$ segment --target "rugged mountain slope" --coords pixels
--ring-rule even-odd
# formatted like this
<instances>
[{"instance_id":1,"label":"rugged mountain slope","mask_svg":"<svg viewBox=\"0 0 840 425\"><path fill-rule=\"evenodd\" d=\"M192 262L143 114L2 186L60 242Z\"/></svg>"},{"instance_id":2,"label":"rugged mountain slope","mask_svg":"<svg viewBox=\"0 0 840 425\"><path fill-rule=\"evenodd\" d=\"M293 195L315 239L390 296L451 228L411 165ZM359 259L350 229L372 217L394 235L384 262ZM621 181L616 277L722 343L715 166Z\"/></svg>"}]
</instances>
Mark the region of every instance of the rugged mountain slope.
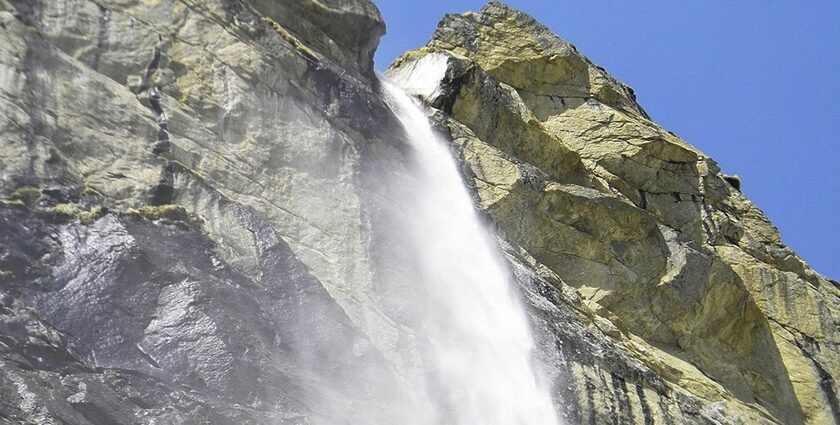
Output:
<instances>
[{"instance_id":1,"label":"rugged mountain slope","mask_svg":"<svg viewBox=\"0 0 840 425\"><path fill-rule=\"evenodd\" d=\"M779 234L765 216L739 192L739 181L721 174L714 161L649 119L631 90L531 18L501 4L491 3L479 13L445 16L428 45L399 59L388 73L442 112L436 117L455 142L467 175L471 175L479 203L507 241L525 252L581 296L580 309L611 342L666 381L668 390L653 390L645 378L593 359L572 364L562 382L574 382L564 401L571 403L575 422L615 416L640 421L637 409L656 397L658 406L669 406L669 391L686 391L722 413L721 422L829 423L839 421L836 375L840 372L840 286L817 274L780 242ZM637 385L636 394L626 394L627 385ZM438 84L429 84L427 76L436 75Z\"/></svg>"},{"instance_id":2,"label":"rugged mountain slope","mask_svg":"<svg viewBox=\"0 0 840 425\"><path fill-rule=\"evenodd\" d=\"M413 307L388 256L405 252L395 228L411 214L392 195L412 188L404 170L410 154L397 121L384 103L370 60L385 25L368 0L68 0L54 1L0 0L0 386L0 422L12 423L424 423L410 407L419 363L408 318ZM779 243L777 232L703 154L650 122L628 89L528 17L495 2L478 14L446 17L429 45L394 65L391 75L411 81L433 61L446 68L436 88L419 90L452 140L481 207L494 224L531 313L542 362L555 381L554 401L569 422L704 423L828 423L838 420L838 290Z\"/></svg>"},{"instance_id":3,"label":"rugged mountain slope","mask_svg":"<svg viewBox=\"0 0 840 425\"><path fill-rule=\"evenodd\" d=\"M249 423L298 423L332 417L354 422L374 421L357 413L368 400L387 407L394 380L373 342L384 346L393 334L367 298L371 287L369 232L361 203L364 151L391 149L397 128L374 88L371 55L384 28L375 6L367 2L13 1L0 1L2 79L0 102L2 120L0 264L3 296L0 419L38 423Z\"/></svg>"}]
</instances>

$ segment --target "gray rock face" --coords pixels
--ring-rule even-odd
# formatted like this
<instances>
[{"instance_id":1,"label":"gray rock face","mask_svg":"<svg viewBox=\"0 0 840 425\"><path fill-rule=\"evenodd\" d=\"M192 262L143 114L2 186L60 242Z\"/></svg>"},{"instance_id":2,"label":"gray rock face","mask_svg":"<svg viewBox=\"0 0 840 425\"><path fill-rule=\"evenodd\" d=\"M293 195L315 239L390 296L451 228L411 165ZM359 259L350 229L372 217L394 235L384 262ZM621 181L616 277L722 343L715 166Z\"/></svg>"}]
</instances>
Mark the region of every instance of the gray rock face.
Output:
<instances>
[{"instance_id":1,"label":"gray rock face","mask_svg":"<svg viewBox=\"0 0 840 425\"><path fill-rule=\"evenodd\" d=\"M17 423L375 423L400 416L388 407L401 391L380 347L386 344L389 330L366 318L375 308L363 298L371 284L360 182L375 162L362 159L375 149L389 149L396 123L374 91L371 55L384 28L375 7L367 2L104 2L84 1L50 2L8 1L0 2L3 148L0 260L3 296L1 417Z\"/></svg>"},{"instance_id":2,"label":"gray rock face","mask_svg":"<svg viewBox=\"0 0 840 425\"><path fill-rule=\"evenodd\" d=\"M426 424L413 408L422 370L413 330L419 308L401 276L411 273L411 252L397 230L413 213L396 199L415 184L406 169L411 154L398 121L385 104L372 69L372 55L385 26L375 6L367 0L0 0L0 423L139 424ZM530 18L494 2L480 15L447 17L427 49L394 66L399 68L432 51L451 55L446 80L433 100L441 132L448 133L479 206L493 225L528 307L542 365L554 381L553 400L568 423L823 423L840 418L836 391L838 290L778 243L778 234L754 206L730 189L709 159L652 125L630 90ZM711 349L691 334L701 325L716 329L731 319L756 325L711 334ZM518 58L503 49L539 44L533 56ZM766 363L753 362L763 347L776 356ZM616 135L612 124L638 132ZM723 362L708 354L721 347ZM698 202L698 179L707 198Z\"/></svg>"}]
</instances>

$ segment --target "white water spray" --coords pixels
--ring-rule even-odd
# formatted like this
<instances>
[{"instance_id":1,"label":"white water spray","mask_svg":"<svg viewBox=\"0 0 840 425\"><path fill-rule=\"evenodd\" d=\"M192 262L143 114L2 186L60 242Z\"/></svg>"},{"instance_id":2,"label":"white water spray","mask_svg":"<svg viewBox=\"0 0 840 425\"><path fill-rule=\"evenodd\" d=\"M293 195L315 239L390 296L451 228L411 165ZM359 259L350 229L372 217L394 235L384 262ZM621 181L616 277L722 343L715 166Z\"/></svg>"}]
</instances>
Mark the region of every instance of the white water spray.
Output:
<instances>
[{"instance_id":1,"label":"white water spray","mask_svg":"<svg viewBox=\"0 0 840 425\"><path fill-rule=\"evenodd\" d=\"M496 243L478 215L445 141L435 134L420 104L390 82L384 81L383 85L393 110L404 126L415 154L417 186L410 188L412 209L405 238L418 253L416 268L421 272L415 279L427 295L424 317L416 332L424 347L428 373L433 384L430 397L439 405L439 423L463 425L557 425L558 421L548 392L533 365L533 341L523 307L514 295L512 277ZM444 59L425 76L414 74L411 81L416 87L433 89L446 63Z\"/></svg>"}]
</instances>

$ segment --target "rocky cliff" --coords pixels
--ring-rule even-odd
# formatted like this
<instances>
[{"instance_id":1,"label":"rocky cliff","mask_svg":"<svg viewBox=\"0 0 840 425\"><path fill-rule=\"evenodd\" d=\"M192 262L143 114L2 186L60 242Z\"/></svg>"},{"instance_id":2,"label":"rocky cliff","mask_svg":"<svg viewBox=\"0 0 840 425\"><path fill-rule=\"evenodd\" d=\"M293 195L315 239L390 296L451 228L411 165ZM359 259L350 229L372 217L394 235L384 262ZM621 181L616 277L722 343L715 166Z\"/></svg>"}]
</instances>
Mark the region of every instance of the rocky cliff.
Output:
<instances>
[{"instance_id":1,"label":"rocky cliff","mask_svg":"<svg viewBox=\"0 0 840 425\"><path fill-rule=\"evenodd\" d=\"M413 307L397 283L404 272L384 259L404 250L393 224L411 216L392 194L412 189L404 171L410 151L372 71L372 54L385 27L374 5L365 0L68 0L54 1L0 0L0 363L0 421L10 423L371 423L420 423L405 406L417 361L409 317ZM840 423L837 377L840 373L840 286L818 274L781 243L776 229L709 157L652 122L626 86L528 16L495 2L478 12L444 17L429 44L398 59L387 73L431 106L439 132L448 136L478 205L494 228L527 304L542 366L554 382L552 397L566 423Z\"/></svg>"}]
</instances>

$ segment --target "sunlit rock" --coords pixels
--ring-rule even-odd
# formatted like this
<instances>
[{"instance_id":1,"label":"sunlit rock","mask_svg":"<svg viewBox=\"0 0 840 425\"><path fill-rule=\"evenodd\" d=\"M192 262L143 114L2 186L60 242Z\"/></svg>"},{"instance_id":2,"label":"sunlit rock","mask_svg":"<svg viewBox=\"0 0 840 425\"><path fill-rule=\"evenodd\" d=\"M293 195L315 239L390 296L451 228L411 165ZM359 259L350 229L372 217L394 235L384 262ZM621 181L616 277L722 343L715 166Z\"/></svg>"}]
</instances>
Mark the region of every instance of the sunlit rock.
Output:
<instances>
[{"instance_id":1,"label":"sunlit rock","mask_svg":"<svg viewBox=\"0 0 840 425\"><path fill-rule=\"evenodd\" d=\"M654 123L637 102L632 90L527 15L493 1L480 12L446 16L427 45L396 60L386 76L429 107L421 132L408 128L372 68L372 55L385 28L377 8L368 0L95 0L0 0L0 422L27 423L447 424L477 422L467 411L501 394L539 394L503 411L552 420L537 407L551 403L562 423L729 423L840 423L837 378L840 374L840 285L819 275L780 241L777 229L740 191L740 179L722 174L712 159ZM479 247L499 256L472 279L427 279L441 254L464 251L462 236L438 250L419 250L464 233L458 224L432 229L417 217L453 209L448 203L422 204L428 184L417 171L417 134L449 145L473 202L481 229L497 236ZM464 385L470 372L492 364L498 353L516 353L481 380L510 376L534 378L528 385ZM503 312L483 301L500 298L458 282L481 283L489 272L515 295ZM483 343L518 341L443 362L431 347L437 336L462 353ZM438 373L444 363L470 369ZM467 263L447 257L450 270Z\"/></svg>"},{"instance_id":2,"label":"sunlit rock","mask_svg":"<svg viewBox=\"0 0 840 425\"><path fill-rule=\"evenodd\" d=\"M691 420L693 408L665 401L666 411L652 412L647 401L630 399L613 385L591 382L590 374L611 376L623 385L647 385L641 376L596 360L558 372L572 389L573 422L620 416L625 421L639 421L637 405L647 406L644 416L662 422L680 413L685 421L825 423L840 419L834 376L838 375L837 327L838 287L814 272L780 242L777 231L756 207L741 195L738 181L721 173L712 159L652 122L636 102L632 91L528 16L498 3L489 3L481 12L446 16L427 45L396 60L389 73L402 79L431 55L449 57L449 68L436 86L415 94L445 113L436 116L441 125L448 128L481 205L506 240L525 251L566 285L576 288L589 323L668 382L659 392L684 391L705 407Z\"/></svg>"}]
</instances>

